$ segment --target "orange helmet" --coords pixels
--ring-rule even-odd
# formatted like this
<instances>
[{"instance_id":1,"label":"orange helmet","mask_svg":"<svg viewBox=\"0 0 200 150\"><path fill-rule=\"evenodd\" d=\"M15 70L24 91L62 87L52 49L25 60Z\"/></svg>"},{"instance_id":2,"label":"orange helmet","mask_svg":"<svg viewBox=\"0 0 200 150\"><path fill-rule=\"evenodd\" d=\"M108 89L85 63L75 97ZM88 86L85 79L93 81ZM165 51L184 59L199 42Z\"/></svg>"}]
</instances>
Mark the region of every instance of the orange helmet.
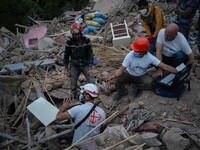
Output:
<instances>
[{"instance_id":1,"label":"orange helmet","mask_svg":"<svg viewBox=\"0 0 200 150\"><path fill-rule=\"evenodd\" d=\"M80 24L76 23L73 23L71 26L70 30L71 34L82 33L80 32L84 29L83 28Z\"/></svg>"},{"instance_id":2,"label":"orange helmet","mask_svg":"<svg viewBox=\"0 0 200 150\"><path fill-rule=\"evenodd\" d=\"M135 42L130 45L130 47L131 47L133 51L138 52L147 52L149 49L150 44L148 39L146 38L138 38Z\"/></svg>"}]
</instances>

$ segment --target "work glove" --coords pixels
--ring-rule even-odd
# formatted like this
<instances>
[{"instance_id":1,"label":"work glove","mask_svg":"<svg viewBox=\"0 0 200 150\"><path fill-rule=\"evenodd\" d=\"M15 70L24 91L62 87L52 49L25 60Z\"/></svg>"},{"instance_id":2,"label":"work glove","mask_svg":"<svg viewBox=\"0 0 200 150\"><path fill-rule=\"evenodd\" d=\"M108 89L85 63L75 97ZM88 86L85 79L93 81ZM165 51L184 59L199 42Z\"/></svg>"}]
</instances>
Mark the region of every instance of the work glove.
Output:
<instances>
[{"instance_id":1,"label":"work glove","mask_svg":"<svg viewBox=\"0 0 200 150\"><path fill-rule=\"evenodd\" d=\"M149 35L147 39L148 39L150 43L155 37L151 34L152 35Z\"/></svg>"}]
</instances>

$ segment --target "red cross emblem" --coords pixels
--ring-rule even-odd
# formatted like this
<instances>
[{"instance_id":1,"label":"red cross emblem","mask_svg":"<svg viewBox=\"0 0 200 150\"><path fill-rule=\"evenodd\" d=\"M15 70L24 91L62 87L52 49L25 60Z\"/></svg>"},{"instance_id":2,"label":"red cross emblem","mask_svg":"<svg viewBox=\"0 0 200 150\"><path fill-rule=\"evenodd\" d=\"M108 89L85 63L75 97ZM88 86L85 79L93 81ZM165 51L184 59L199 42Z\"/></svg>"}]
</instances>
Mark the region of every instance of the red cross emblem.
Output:
<instances>
[{"instance_id":1,"label":"red cross emblem","mask_svg":"<svg viewBox=\"0 0 200 150\"><path fill-rule=\"evenodd\" d=\"M95 110L94 110L90 116L89 119L92 124L94 124L103 117Z\"/></svg>"}]
</instances>

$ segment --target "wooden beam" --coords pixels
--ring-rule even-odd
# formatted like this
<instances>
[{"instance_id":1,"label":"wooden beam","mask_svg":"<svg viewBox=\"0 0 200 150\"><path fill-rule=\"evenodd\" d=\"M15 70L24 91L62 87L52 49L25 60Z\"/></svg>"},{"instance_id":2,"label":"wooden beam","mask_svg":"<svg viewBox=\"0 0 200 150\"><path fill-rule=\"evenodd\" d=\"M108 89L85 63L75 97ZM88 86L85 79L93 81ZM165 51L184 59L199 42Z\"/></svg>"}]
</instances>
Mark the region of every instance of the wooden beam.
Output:
<instances>
[{"instance_id":1,"label":"wooden beam","mask_svg":"<svg viewBox=\"0 0 200 150\"><path fill-rule=\"evenodd\" d=\"M139 135L138 133L137 133L133 135L124 140L121 141L103 150L109 150L114 147L123 143Z\"/></svg>"},{"instance_id":2,"label":"wooden beam","mask_svg":"<svg viewBox=\"0 0 200 150\"><path fill-rule=\"evenodd\" d=\"M16 142L23 144L27 144L27 141L21 140L17 138L12 136L5 133L0 132L0 136L6 138L7 139L14 140Z\"/></svg>"}]
</instances>

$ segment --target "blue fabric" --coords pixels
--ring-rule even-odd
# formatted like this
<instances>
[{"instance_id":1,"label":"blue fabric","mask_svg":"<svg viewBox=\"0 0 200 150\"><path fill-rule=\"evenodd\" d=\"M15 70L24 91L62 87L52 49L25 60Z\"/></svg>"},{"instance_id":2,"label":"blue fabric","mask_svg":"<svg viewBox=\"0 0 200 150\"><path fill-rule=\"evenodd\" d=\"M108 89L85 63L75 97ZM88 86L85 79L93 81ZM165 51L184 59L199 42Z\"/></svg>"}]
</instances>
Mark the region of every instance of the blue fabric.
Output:
<instances>
[{"instance_id":1,"label":"blue fabric","mask_svg":"<svg viewBox=\"0 0 200 150\"><path fill-rule=\"evenodd\" d=\"M98 27L87 25L82 32L82 33L86 35L89 34L89 33L94 31L95 29L96 31L100 30L101 27Z\"/></svg>"},{"instance_id":2,"label":"blue fabric","mask_svg":"<svg viewBox=\"0 0 200 150\"><path fill-rule=\"evenodd\" d=\"M91 65L93 66L97 66L95 65L99 64L100 61L99 60L97 57L94 57L93 61Z\"/></svg>"},{"instance_id":3,"label":"blue fabric","mask_svg":"<svg viewBox=\"0 0 200 150\"><path fill-rule=\"evenodd\" d=\"M104 19L95 17L96 18L94 18L91 20L97 22L102 25L105 24L105 20Z\"/></svg>"},{"instance_id":4,"label":"blue fabric","mask_svg":"<svg viewBox=\"0 0 200 150\"><path fill-rule=\"evenodd\" d=\"M109 17L107 16L102 13L95 13L95 17L99 18L106 19Z\"/></svg>"},{"instance_id":5,"label":"blue fabric","mask_svg":"<svg viewBox=\"0 0 200 150\"><path fill-rule=\"evenodd\" d=\"M95 30L97 31L100 30L100 27L90 26L92 25L87 25L87 30L88 28L90 32L91 30L91 32Z\"/></svg>"},{"instance_id":6,"label":"blue fabric","mask_svg":"<svg viewBox=\"0 0 200 150\"><path fill-rule=\"evenodd\" d=\"M133 52L133 57L138 58L139 58L140 54L141 53Z\"/></svg>"},{"instance_id":7,"label":"blue fabric","mask_svg":"<svg viewBox=\"0 0 200 150\"><path fill-rule=\"evenodd\" d=\"M168 91L163 89L159 87L160 88L155 89L155 93L158 95L165 97L172 98L176 98L174 97L181 96L185 91L185 86L183 86L185 85L181 86L179 90L175 91L171 92L173 91Z\"/></svg>"},{"instance_id":8,"label":"blue fabric","mask_svg":"<svg viewBox=\"0 0 200 150\"><path fill-rule=\"evenodd\" d=\"M85 29L81 32L85 35L86 35L90 33L89 29L87 28L83 28Z\"/></svg>"}]
</instances>

